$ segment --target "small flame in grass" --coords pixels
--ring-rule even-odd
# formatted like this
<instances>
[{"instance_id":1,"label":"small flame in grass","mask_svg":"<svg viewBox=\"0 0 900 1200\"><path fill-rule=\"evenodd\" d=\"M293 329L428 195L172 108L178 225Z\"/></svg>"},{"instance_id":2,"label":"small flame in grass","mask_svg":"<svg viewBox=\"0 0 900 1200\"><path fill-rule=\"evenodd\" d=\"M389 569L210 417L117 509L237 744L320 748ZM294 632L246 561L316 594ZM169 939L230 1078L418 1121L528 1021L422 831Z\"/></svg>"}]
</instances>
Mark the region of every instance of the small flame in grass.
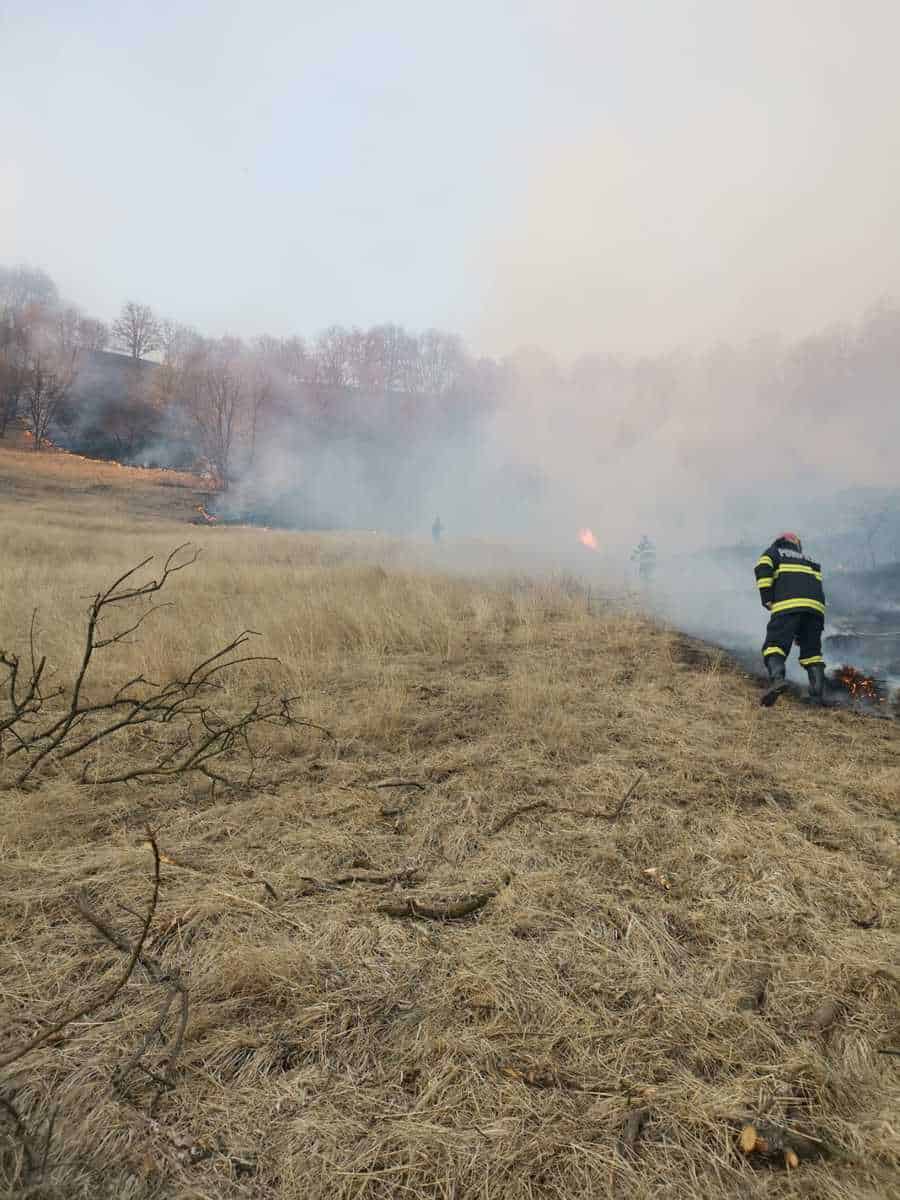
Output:
<instances>
[{"instance_id":1,"label":"small flame in grass","mask_svg":"<svg viewBox=\"0 0 900 1200\"><path fill-rule=\"evenodd\" d=\"M578 540L586 547L594 551L599 551L599 545L595 536L591 529L587 528L579 529L578 536Z\"/></svg>"},{"instance_id":2,"label":"small flame in grass","mask_svg":"<svg viewBox=\"0 0 900 1200\"><path fill-rule=\"evenodd\" d=\"M862 699L880 702L882 698L879 689L877 680L873 677L866 676L852 666L844 665L835 674L835 681L846 690L853 699Z\"/></svg>"}]
</instances>

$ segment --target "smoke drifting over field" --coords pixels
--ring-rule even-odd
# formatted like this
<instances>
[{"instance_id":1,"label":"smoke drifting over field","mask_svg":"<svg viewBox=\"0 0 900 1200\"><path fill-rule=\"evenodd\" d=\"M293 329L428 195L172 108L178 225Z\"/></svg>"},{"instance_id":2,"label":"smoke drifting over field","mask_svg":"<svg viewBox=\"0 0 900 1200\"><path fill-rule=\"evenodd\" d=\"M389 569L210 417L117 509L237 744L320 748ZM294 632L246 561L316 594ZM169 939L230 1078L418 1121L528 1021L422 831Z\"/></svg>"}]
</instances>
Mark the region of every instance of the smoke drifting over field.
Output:
<instances>
[{"instance_id":1,"label":"smoke drifting over field","mask_svg":"<svg viewBox=\"0 0 900 1200\"><path fill-rule=\"evenodd\" d=\"M765 539L781 528L797 527L816 535L858 532L860 561L888 490L896 486L896 465L900 442L900 410L893 398L900 387L900 308L883 304L854 324L791 343L759 340L742 345L721 345L709 351L631 358L599 355L582 358L565 372L548 359L533 354L520 362L513 401L500 410L494 430L497 442L537 465L547 481L547 521L552 524L568 520L572 538L579 523L591 526L602 544L630 545L646 530L672 550ZM885 519L875 533L877 559L900 549L891 542L898 530Z\"/></svg>"},{"instance_id":2,"label":"smoke drifting over field","mask_svg":"<svg viewBox=\"0 0 900 1200\"><path fill-rule=\"evenodd\" d=\"M896 521L880 519L900 448L900 311L881 298L900 295L900 243L893 233L900 196L895 58L900 11L890 0L733 4L702 0L612 6L581 0L463 7L449 16L405 1L354 15L351 39L341 6L308 22L306 6L265 0L218 23L162 13L150 46L130 25L95 14L76 81L66 78L71 55L57 61L52 91L85 129L143 106L141 145L166 145L168 170L134 176L101 139L78 139L76 172L63 126L34 118L19 98L11 109L12 219L0 228L0 253L9 258L56 254L65 292L96 299L107 317L128 293L213 337L212 357L234 354L225 333L289 345L333 319L345 321L350 357L338 363L329 329L315 344L314 371L273 368L274 414L230 456L234 506L278 502L299 524L376 527L425 536L438 513L450 537L512 538L553 553L580 555L576 530L588 525L616 563L644 532L658 542L662 561L684 551L741 541L756 547L784 525L840 546L848 562L896 557ZM470 346L465 376L449 387L357 372L361 332L430 328L458 329ZM138 454L187 453L191 438L205 457L223 457L182 406L170 425L147 424ZM22 64L67 30L62 12L54 24L23 17L5 31ZM126 106L103 91L133 54L149 70L129 73ZM321 64L322 77L276 68L273 55L294 67L300 53ZM161 93L154 76L162 46L174 86ZM127 447L141 413L137 404L114 438ZM223 133L222 145L195 137L193 121ZM480 354L490 361L489 386L473 385ZM467 77L461 88L453 49L465 46ZM127 158L134 140L105 125ZM271 67L247 73L247 55Z\"/></svg>"}]
</instances>

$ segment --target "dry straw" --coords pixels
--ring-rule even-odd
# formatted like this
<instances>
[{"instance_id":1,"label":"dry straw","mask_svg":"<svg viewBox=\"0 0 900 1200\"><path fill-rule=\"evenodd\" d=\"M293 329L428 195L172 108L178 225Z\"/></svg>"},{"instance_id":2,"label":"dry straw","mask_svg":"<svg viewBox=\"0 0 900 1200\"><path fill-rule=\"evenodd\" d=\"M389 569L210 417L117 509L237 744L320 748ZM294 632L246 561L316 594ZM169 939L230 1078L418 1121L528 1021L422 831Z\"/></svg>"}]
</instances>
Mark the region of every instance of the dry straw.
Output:
<instances>
[{"instance_id":1,"label":"dry straw","mask_svg":"<svg viewBox=\"0 0 900 1200\"><path fill-rule=\"evenodd\" d=\"M886 1197L896 1185L900 1088L898 1014L897 792L900 781L896 726L843 712L819 714L788 700L771 713L757 708L755 684L671 634L595 602L593 615L566 582L442 576L412 551L367 539L198 529L202 559L178 578L175 609L154 615L136 644L111 657L100 687L139 671L161 680L246 628L260 630L262 651L280 658L276 682L299 694L302 717L323 727L261 731L257 772L247 788L179 778L160 786L83 787L60 772L31 789L0 793L0 1054L31 1038L120 979L127 954L78 912L85 904L126 944L137 945L152 879L144 827L152 826L162 855L160 893L145 953L190 992L190 1020L166 1089L177 1011L146 1047L160 1013L160 979L140 961L115 999L14 1065L0 1084L0 1189L50 1197L342 1200L566 1198ZM22 643L36 598L44 649L60 678L72 669L86 596L131 563L183 541L182 499L148 480L110 482L109 492L56 495L4 459L2 645ZM239 706L260 680L238 677L222 703Z\"/></svg>"}]
</instances>

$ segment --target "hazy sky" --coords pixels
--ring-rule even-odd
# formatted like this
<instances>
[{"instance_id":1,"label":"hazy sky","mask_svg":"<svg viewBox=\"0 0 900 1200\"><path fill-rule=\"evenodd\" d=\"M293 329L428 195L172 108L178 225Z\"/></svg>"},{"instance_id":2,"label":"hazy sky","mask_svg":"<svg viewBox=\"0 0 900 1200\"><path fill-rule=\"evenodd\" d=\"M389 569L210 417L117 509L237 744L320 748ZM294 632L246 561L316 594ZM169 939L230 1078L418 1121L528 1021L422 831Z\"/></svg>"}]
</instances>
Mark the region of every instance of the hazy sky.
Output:
<instances>
[{"instance_id":1,"label":"hazy sky","mask_svg":"<svg viewBox=\"0 0 900 1200\"><path fill-rule=\"evenodd\" d=\"M332 321L365 324L385 320L458 329L478 348L498 353L528 341L565 355L595 349L656 349L676 342L777 331L793 335L851 315L886 293L900 294L900 84L894 63L900 30L897 0L369 0L209 0L0 0L0 259L46 266L70 297L106 318L129 296L209 332L314 332Z\"/></svg>"}]
</instances>

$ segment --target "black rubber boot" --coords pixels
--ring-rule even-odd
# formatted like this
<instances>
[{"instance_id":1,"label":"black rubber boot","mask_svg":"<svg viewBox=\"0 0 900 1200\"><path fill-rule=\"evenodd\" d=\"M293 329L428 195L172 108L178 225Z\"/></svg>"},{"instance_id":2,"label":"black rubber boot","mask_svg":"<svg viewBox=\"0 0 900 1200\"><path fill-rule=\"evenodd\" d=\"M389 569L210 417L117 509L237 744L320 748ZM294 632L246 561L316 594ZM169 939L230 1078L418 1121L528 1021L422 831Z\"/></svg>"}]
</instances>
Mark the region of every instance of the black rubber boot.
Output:
<instances>
[{"instance_id":1,"label":"black rubber boot","mask_svg":"<svg viewBox=\"0 0 900 1200\"><path fill-rule=\"evenodd\" d=\"M784 656L777 654L766 655L765 660L770 682L770 686L763 694L760 699L760 706L770 707L775 704L778 698L788 687L785 675L785 660Z\"/></svg>"},{"instance_id":2,"label":"black rubber boot","mask_svg":"<svg viewBox=\"0 0 900 1200\"><path fill-rule=\"evenodd\" d=\"M817 663L806 667L809 680L809 704L825 707L826 703L824 697L825 673L825 666L821 663Z\"/></svg>"}]
</instances>

